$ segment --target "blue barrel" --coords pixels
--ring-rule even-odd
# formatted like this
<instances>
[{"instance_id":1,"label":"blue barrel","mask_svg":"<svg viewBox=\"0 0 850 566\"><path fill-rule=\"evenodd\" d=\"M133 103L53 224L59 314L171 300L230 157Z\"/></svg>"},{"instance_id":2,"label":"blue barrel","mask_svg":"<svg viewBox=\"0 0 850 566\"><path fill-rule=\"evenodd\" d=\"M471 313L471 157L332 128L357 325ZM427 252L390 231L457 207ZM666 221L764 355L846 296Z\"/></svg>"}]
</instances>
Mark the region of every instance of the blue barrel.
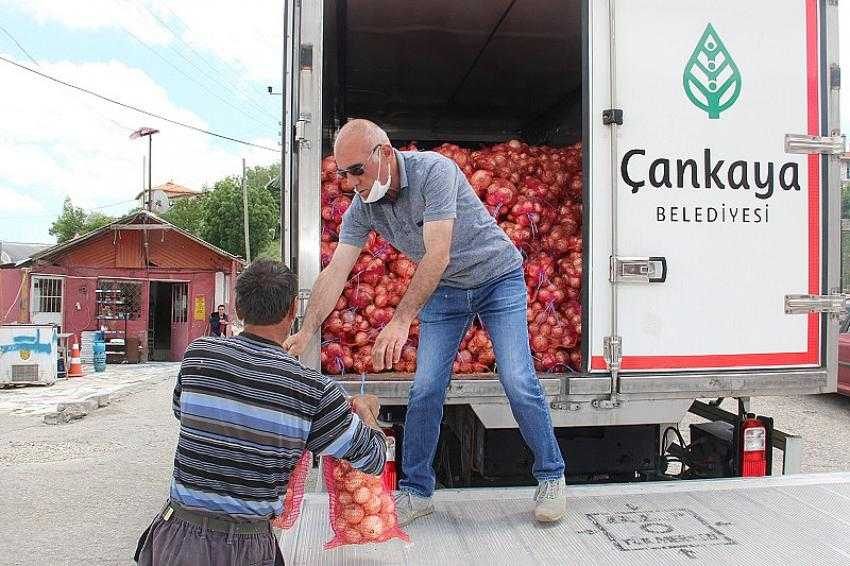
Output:
<instances>
[{"instance_id":1,"label":"blue barrel","mask_svg":"<svg viewBox=\"0 0 850 566\"><path fill-rule=\"evenodd\" d=\"M95 372L103 372L106 368L106 343L102 340L95 340L93 343L93 350L94 368Z\"/></svg>"}]
</instances>

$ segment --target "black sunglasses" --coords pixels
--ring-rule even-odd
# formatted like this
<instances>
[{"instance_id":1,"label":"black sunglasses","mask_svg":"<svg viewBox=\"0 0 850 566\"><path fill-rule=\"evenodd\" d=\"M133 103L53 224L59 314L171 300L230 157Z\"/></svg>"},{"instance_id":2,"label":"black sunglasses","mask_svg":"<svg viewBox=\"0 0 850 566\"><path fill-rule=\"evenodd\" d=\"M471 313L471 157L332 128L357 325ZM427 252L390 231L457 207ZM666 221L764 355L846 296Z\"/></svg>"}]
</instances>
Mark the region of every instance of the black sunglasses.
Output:
<instances>
[{"instance_id":1,"label":"black sunglasses","mask_svg":"<svg viewBox=\"0 0 850 566\"><path fill-rule=\"evenodd\" d=\"M365 166L365 161L361 163L357 163L343 169L337 169L337 174L341 179L345 179L349 174L355 176L361 176L364 174L366 165ZM367 158L367 162L369 158L370 159L376 150L381 147L382 144L378 144L372 149Z\"/></svg>"}]
</instances>

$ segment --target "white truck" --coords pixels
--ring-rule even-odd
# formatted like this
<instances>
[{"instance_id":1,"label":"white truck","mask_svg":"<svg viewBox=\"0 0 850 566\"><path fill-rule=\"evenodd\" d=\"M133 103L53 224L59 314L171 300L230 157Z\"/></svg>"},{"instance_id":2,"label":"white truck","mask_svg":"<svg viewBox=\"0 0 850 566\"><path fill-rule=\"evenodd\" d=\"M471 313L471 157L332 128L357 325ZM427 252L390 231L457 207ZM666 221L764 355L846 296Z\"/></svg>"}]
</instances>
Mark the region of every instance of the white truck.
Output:
<instances>
[{"instance_id":1,"label":"white truck","mask_svg":"<svg viewBox=\"0 0 850 566\"><path fill-rule=\"evenodd\" d=\"M750 396L828 393L836 391L838 314L846 300L839 293L839 161L845 142L839 131L838 7L836 1L818 0L490 0L484 1L286 0L285 9L282 226L284 259L298 272L303 304L320 270L320 168L337 129L350 117L368 117L383 125L394 142L418 141L421 148L447 141L470 147L518 138L533 144L583 144L584 195L583 368L572 374L541 374L571 483L669 478L668 461L685 458L697 478L742 475L744 447L777 445L793 457L797 439L771 432L769 419L761 419L763 429L743 439ZM530 485L529 459L497 379L493 375L453 378L449 391L437 464L439 483L448 488ZM367 390L379 396L401 442L404 409L411 383L409 375L368 375ZM669 434L689 409L722 424L694 430L703 441L699 459ZM738 398L737 414L696 400ZM318 336L303 359L319 367ZM355 393L360 387L358 375L344 385Z\"/></svg>"}]
</instances>

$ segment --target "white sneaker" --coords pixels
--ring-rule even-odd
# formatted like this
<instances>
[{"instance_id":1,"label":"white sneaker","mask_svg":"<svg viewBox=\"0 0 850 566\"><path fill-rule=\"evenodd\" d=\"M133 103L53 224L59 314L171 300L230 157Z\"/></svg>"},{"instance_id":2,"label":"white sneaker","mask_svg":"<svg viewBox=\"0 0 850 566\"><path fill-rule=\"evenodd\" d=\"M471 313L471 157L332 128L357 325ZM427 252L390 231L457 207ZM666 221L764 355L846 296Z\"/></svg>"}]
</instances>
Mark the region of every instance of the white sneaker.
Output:
<instances>
[{"instance_id":1,"label":"white sneaker","mask_svg":"<svg viewBox=\"0 0 850 566\"><path fill-rule=\"evenodd\" d=\"M395 496L396 509L399 526L403 527L420 517L426 516L434 512L434 507L431 498L425 498L419 497L407 492L399 491Z\"/></svg>"},{"instance_id":2,"label":"white sneaker","mask_svg":"<svg viewBox=\"0 0 850 566\"><path fill-rule=\"evenodd\" d=\"M558 522L566 513L566 488L565 479L562 477L558 479L540 482L535 493L535 498L536 504L534 512L535 519L540 522Z\"/></svg>"}]
</instances>

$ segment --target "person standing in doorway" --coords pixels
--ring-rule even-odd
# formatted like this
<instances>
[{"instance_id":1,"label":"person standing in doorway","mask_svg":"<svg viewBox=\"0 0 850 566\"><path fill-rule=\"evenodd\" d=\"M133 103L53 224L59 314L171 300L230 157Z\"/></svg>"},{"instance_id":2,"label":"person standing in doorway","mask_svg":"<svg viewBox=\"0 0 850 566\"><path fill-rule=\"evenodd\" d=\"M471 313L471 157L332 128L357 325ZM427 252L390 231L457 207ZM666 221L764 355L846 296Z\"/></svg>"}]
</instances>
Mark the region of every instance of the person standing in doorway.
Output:
<instances>
[{"instance_id":1,"label":"person standing in doorway","mask_svg":"<svg viewBox=\"0 0 850 566\"><path fill-rule=\"evenodd\" d=\"M218 305L217 311L210 314L208 325L208 336L222 337L227 336L227 328L229 321L227 314L225 312L225 305Z\"/></svg>"}]
</instances>

